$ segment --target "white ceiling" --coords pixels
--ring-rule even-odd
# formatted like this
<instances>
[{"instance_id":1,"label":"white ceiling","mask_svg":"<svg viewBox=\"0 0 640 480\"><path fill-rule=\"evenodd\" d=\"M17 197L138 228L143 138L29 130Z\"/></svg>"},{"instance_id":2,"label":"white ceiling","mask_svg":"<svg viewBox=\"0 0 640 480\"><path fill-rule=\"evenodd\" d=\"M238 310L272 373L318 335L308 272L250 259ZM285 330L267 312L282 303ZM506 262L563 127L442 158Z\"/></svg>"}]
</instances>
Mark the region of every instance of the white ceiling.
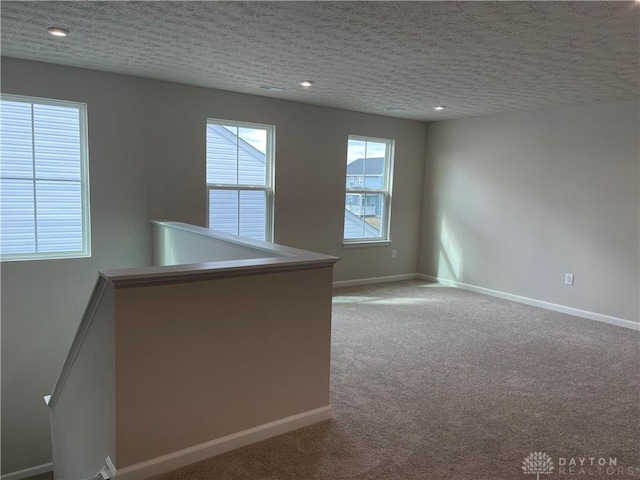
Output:
<instances>
[{"instance_id":1,"label":"white ceiling","mask_svg":"<svg viewBox=\"0 0 640 480\"><path fill-rule=\"evenodd\" d=\"M553 106L637 98L640 91L640 2L364 2L23 2L1 1L1 42L2 55L128 74L392 116L428 120L532 109ZM63 26L71 31L69 38L57 39L47 34L47 26ZM286 92L270 92L259 88L262 84L286 88ZM306 78L317 82L308 90L297 84ZM444 113L432 110L435 105L446 105Z\"/></svg>"}]
</instances>

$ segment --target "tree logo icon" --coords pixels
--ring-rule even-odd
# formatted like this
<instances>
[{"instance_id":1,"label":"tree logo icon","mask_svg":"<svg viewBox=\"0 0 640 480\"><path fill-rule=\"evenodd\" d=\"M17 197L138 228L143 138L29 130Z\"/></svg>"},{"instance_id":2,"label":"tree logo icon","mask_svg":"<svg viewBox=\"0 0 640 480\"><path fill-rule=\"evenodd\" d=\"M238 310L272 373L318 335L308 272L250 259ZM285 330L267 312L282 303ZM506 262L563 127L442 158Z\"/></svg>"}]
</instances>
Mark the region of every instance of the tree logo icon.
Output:
<instances>
[{"instance_id":1,"label":"tree logo icon","mask_svg":"<svg viewBox=\"0 0 640 480\"><path fill-rule=\"evenodd\" d=\"M555 468L551 458L545 452L532 452L524 459L522 469L525 474L536 474L536 480L539 480L539 474L551 474Z\"/></svg>"}]
</instances>

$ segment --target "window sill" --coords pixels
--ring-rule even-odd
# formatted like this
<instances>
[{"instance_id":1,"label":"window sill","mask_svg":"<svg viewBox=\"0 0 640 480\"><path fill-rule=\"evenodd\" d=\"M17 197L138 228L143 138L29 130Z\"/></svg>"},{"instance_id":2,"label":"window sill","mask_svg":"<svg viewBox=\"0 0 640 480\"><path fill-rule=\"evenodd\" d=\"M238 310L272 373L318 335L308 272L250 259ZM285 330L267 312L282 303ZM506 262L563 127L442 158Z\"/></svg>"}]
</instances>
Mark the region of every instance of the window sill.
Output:
<instances>
[{"instance_id":1,"label":"window sill","mask_svg":"<svg viewBox=\"0 0 640 480\"><path fill-rule=\"evenodd\" d=\"M62 260L82 258L91 258L91 252L67 252L69 253L47 254L49 253L33 254L10 254L0 255L0 263L45 260Z\"/></svg>"},{"instance_id":2,"label":"window sill","mask_svg":"<svg viewBox=\"0 0 640 480\"><path fill-rule=\"evenodd\" d=\"M372 241L350 242L343 242L343 248L357 248L376 247L380 247L389 246L392 242L389 240L380 240L378 241Z\"/></svg>"}]
</instances>

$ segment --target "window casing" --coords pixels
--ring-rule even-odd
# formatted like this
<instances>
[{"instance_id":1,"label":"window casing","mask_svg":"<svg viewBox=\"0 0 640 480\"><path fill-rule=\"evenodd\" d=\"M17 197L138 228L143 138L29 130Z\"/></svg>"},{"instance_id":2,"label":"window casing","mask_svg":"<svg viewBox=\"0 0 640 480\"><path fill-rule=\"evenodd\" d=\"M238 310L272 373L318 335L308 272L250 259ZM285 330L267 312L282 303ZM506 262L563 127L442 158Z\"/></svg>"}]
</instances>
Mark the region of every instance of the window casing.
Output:
<instances>
[{"instance_id":1,"label":"window casing","mask_svg":"<svg viewBox=\"0 0 640 480\"><path fill-rule=\"evenodd\" d=\"M206 172L207 198L207 224L208 228L226 233L272 242L273 238L274 172L275 126L214 119L207 119Z\"/></svg>"},{"instance_id":2,"label":"window casing","mask_svg":"<svg viewBox=\"0 0 640 480\"><path fill-rule=\"evenodd\" d=\"M394 140L350 135L348 139L347 162L347 179L357 178L356 184L350 181L346 182L345 203L344 244L365 244L386 242L390 241L390 219L392 192L392 180L394 149Z\"/></svg>"},{"instance_id":3,"label":"window casing","mask_svg":"<svg viewBox=\"0 0 640 480\"><path fill-rule=\"evenodd\" d=\"M90 257L90 219L86 104L48 99L3 94L0 99L0 254L2 261Z\"/></svg>"}]
</instances>

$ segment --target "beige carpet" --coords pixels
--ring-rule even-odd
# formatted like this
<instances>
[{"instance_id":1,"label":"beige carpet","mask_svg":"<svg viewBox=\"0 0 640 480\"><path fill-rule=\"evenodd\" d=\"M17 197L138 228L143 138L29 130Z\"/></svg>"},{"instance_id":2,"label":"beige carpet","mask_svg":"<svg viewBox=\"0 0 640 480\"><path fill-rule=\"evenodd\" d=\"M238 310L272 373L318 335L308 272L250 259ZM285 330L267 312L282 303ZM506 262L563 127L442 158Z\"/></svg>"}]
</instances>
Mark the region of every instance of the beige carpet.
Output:
<instances>
[{"instance_id":1,"label":"beige carpet","mask_svg":"<svg viewBox=\"0 0 640 480\"><path fill-rule=\"evenodd\" d=\"M210 479L215 480L248 479L253 480L369 479L374 480L450 479L489 480L536 479L535 472L525 473L521 468L525 457L532 452L545 452L554 464L553 474L540 477L551 479L640 478L640 334L634 331L464 291L418 281L412 281L336 290L334 294L331 402L335 410L335 419L218 456L161 476L156 480ZM582 457L589 468L569 467L572 458L579 464ZM607 460L604 468L597 465L600 457Z\"/></svg>"}]
</instances>

